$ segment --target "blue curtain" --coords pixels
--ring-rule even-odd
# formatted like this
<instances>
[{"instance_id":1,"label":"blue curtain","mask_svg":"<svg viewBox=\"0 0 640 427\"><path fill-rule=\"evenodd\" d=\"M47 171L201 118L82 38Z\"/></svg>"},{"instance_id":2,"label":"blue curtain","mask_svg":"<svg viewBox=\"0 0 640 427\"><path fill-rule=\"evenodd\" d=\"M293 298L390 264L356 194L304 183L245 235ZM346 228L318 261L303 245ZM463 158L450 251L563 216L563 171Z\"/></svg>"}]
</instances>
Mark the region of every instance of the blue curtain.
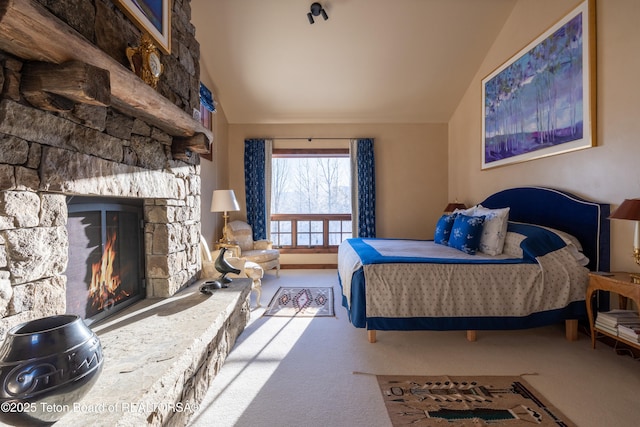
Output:
<instances>
[{"instance_id":1,"label":"blue curtain","mask_svg":"<svg viewBox=\"0 0 640 427\"><path fill-rule=\"evenodd\" d=\"M265 168L266 164L265 139L245 139L244 160L247 221L252 227L254 240L267 239L267 208L266 204L267 198L265 184Z\"/></svg>"},{"instance_id":2,"label":"blue curtain","mask_svg":"<svg viewBox=\"0 0 640 427\"><path fill-rule=\"evenodd\" d=\"M376 237L375 208L375 179L374 140L370 138L356 139L356 148L355 159L357 167L357 213L357 237Z\"/></svg>"}]
</instances>

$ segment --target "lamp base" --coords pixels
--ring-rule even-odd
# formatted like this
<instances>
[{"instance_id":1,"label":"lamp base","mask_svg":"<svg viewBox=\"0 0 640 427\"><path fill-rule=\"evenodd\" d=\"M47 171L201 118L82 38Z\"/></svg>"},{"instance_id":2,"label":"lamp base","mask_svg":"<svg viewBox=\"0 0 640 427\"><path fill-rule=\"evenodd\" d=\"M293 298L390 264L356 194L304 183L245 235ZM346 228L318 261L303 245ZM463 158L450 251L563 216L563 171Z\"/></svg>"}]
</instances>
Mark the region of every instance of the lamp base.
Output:
<instances>
[{"instance_id":1,"label":"lamp base","mask_svg":"<svg viewBox=\"0 0 640 427\"><path fill-rule=\"evenodd\" d=\"M640 248L636 247L634 247L633 256L635 260L636 264L640 265ZM630 273L631 282L636 284L640 284L640 274L636 273Z\"/></svg>"},{"instance_id":2,"label":"lamp base","mask_svg":"<svg viewBox=\"0 0 640 427\"><path fill-rule=\"evenodd\" d=\"M229 217L228 212L224 211L223 215L224 223L222 231L223 234L220 243L225 244L229 244L230 240L227 235L227 225Z\"/></svg>"}]
</instances>

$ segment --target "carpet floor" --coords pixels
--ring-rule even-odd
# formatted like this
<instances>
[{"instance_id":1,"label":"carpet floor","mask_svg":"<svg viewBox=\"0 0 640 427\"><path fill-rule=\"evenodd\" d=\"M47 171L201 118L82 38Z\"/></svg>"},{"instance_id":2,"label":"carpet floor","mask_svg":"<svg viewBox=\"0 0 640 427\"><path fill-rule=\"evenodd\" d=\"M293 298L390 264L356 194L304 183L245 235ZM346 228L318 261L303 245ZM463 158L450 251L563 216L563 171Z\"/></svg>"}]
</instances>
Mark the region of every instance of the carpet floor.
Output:
<instances>
[{"instance_id":1,"label":"carpet floor","mask_svg":"<svg viewBox=\"0 0 640 427\"><path fill-rule=\"evenodd\" d=\"M582 334L577 342L566 342L563 325L520 331L478 332L477 342L467 342L464 332L417 331L413 332L378 332L376 344L368 343L365 330L355 328L349 324L346 312L341 305L341 294L335 270L281 270L279 279L270 271L263 280L263 301L269 301L281 286L334 286L335 317L263 317L264 307L252 310L250 322L212 383L190 425L194 427L331 426L388 427L392 425L375 375L517 375L535 372L526 380L579 427L636 426L640 417L640 365L629 356L619 356L612 348L601 343L592 351L589 337ZM361 375L358 371L374 375Z\"/></svg>"}]
</instances>

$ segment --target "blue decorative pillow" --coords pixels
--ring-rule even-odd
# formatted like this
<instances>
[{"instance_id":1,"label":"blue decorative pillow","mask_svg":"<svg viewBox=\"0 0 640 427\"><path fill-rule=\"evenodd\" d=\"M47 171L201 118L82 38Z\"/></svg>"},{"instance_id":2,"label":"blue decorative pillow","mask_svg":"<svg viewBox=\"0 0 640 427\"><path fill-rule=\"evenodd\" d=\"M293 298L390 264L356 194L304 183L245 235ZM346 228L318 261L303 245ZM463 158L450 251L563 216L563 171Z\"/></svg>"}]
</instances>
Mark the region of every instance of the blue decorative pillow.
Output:
<instances>
[{"instance_id":1,"label":"blue decorative pillow","mask_svg":"<svg viewBox=\"0 0 640 427\"><path fill-rule=\"evenodd\" d=\"M458 214L455 219L449 240L448 245L469 254L474 255L478 249L483 230L484 216L469 216L462 214Z\"/></svg>"},{"instance_id":2,"label":"blue decorative pillow","mask_svg":"<svg viewBox=\"0 0 640 427\"><path fill-rule=\"evenodd\" d=\"M434 242L438 244L447 245L449 240L451 231L453 227L455 219L458 214L443 214L436 224L436 226L434 238Z\"/></svg>"}]
</instances>

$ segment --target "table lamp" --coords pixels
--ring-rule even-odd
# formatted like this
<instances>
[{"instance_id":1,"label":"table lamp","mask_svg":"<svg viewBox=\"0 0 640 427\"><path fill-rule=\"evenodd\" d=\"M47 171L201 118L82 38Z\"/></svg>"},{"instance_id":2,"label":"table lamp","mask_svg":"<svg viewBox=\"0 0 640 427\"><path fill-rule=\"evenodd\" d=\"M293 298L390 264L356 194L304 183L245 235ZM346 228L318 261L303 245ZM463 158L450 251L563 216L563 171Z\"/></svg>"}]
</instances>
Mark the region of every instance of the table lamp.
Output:
<instances>
[{"instance_id":1,"label":"table lamp","mask_svg":"<svg viewBox=\"0 0 640 427\"><path fill-rule=\"evenodd\" d=\"M637 199L625 199L619 207L610 214L609 219L623 219L635 221L634 248L633 255L636 263L640 266L640 199L636 198ZM640 280L640 276L632 274L634 281Z\"/></svg>"},{"instance_id":2,"label":"table lamp","mask_svg":"<svg viewBox=\"0 0 640 427\"><path fill-rule=\"evenodd\" d=\"M222 239L219 242L229 244L230 242L227 236L227 224L229 216L228 211L239 211L240 208L233 190L214 190L211 205L211 212L223 212L224 223Z\"/></svg>"}]
</instances>

